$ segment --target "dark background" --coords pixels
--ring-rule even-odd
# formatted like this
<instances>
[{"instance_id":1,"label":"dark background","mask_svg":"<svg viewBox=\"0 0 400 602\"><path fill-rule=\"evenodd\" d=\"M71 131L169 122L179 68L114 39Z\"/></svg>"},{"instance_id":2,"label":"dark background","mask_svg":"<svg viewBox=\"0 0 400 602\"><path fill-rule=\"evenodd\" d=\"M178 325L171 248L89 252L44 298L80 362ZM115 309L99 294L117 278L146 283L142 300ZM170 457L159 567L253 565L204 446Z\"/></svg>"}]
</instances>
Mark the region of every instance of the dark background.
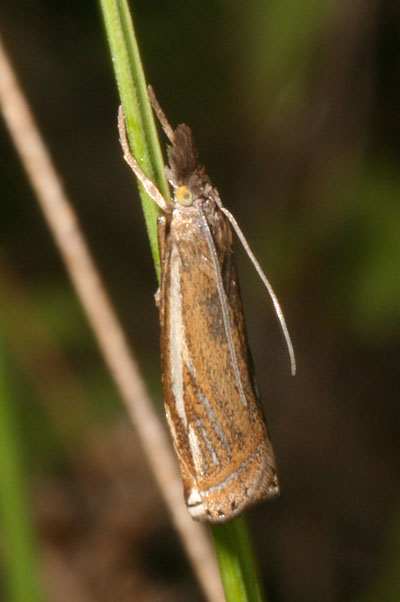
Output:
<instances>
[{"instance_id":1,"label":"dark background","mask_svg":"<svg viewBox=\"0 0 400 602\"><path fill-rule=\"evenodd\" d=\"M184 121L192 126L202 160L227 207L234 213L279 296L293 337L298 363L298 376L291 378L286 350L269 300L244 252L238 247L239 271L256 371L280 468L282 497L275 503L258 507L249 516L268 599L276 602L393 601L400 599L400 583L395 569L400 558L399 447L400 206L399 201L399 10L395 1L310 2L305 0L166 2L138 1L131 5L147 77L173 125ZM183 600L202 600L124 411L105 368L3 123L0 127L1 178L0 315L7 350L37 532L47 582L59 583L60 600ZM157 287L134 178L122 160L116 128L117 94L99 8L94 2L65 3L47 0L16 3L3 0L0 7L0 31L96 258L155 400L161 405L157 316L153 295Z\"/></svg>"}]
</instances>

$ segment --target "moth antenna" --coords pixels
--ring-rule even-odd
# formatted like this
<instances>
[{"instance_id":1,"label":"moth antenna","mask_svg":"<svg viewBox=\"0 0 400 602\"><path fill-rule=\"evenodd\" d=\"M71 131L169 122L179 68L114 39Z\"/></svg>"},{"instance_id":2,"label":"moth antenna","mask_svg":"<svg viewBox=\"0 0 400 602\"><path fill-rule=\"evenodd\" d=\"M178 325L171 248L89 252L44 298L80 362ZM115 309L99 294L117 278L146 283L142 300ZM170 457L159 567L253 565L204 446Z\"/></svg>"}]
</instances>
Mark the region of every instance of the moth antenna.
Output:
<instances>
[{"instance_id":1,"label":"moth antenna","mask_svg":"<svg viewBox=\"0 0 400 602\"><path fill-rule=\"evenodd\" d=\"M158 102L153 89L151 85L148 85L148 92L151 104L156 115L167 137L173 145L175 139L174 130L170 125L163 110Z\"/></svg>"},{"instance_id":2,"label":"moth antenna","mask_svg":"<svg viewBox=\"0 0 400 602\"><path fill-rule=\"evenodd\" d=\"M277 297L270 283L264 273L259 263L250 248L234 216L223 206L219 205L221 210L227 217L233 227L245 250L253 264L257 272L268 292L273 303L275 311L279 321L286 343L290 359L292 376L294 376L296 372L296 362L294 350L285 319Z\"/></svg>"},{"instance_id":3,"label":"moth antenna","mask_svg":"<svg viewBox=\"0 0 400 602\"><path fill-rule=\"evenodd\" d=\"M168 204L153 182L147 177L131 153L127 137L125 118L122 106L120 106L118 112L118 126L120 138L120 142L123 152L124 158L142 185L145 191L160 208L161 210L166 211L168 210Z\"/></svg>"}]
</instances>

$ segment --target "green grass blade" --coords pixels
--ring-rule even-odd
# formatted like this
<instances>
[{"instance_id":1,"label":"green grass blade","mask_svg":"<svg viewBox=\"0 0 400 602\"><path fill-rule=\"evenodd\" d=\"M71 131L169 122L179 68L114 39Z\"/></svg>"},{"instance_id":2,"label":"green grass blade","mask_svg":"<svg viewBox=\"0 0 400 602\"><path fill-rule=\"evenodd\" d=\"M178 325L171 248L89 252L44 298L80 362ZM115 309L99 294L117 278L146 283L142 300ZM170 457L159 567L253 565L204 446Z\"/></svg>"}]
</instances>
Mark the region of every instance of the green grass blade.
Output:
<instances>
[{"instance_id":1,"label":"green grass blade","mask_svg":"<svg viewBox=\"0 0 400 602\"><path fill-rule=\"evenodd\" d=\"M2 546L4 550L4 584L5 592L2 598L10 602L38 602L43 600L39 585L38 557L34 534L34 530L27 501L26 481L17 430L16 417L12 407L13 401L12 391L6 374L5 357L2 341L0 341L0 525L2 537Z\"/></svg>"},{"instance_id":2,"label":"green grass blade","mask_svg":"<svg viewBox=\"0 0 400 602\"><path fill-rule=\"evenodd\" d=\"M243 516L223 525L213 525L211 529L215 547L226 598L226 602L260 602L264 599L261 593L261 589L257 575L248 532L246 522Z\"/></svg>"},{"instance_id":3,"label":"green grass blade","mask_svg":"<svg viewBox=\"0 0 400 602\"><path fill-rule=\"evenodd\" d=\"M169 189L164 173L164 165L153 116L147 92L147 88L132 20L126 0L100 0L101 7L113 63L114 70L122 106L124 111L129 142L133 154L145 173L157 186L166 199L169 200ZM158 208L152 200L139 186L145 220L157 273L159 278L159 260L156 219L159 213Z\"/></svg>"},{"instance_id":4,"label":"green grass blade","mask_svg":"<svg viewBox=\"0 0 400 602\"><path fill-rule=\"evenodd\" d=\"M100 0L105 25L113 62L114 70L126 120L128 136L133 154L148 177L153 180L164 196L169 199L168 187L165 179L163 163L152 113L147 93L147 88L132 20L126 0ZM212 533L219 564L227 602L260 602L261 596L244 519L240 518L225 525L213 526ZM159 277L159 260L156 231L156 218L159 212L153 201L141 190L144 212L156 269Z\"/></svg>"}]
</instances>

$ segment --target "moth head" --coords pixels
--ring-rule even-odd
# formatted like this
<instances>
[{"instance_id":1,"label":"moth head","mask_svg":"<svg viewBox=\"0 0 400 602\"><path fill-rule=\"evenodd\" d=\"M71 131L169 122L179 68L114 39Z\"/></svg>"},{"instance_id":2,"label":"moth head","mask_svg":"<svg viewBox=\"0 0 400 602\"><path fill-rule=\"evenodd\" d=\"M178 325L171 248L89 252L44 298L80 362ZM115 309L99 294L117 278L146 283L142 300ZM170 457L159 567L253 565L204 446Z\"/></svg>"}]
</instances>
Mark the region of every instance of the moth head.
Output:
<instances>
[{"instance_id":1,"label":"moth head","mask_svg":"<svg viewBox=\"0 0 400 602\"><path fill-rule=\"evenodd\" d=\"M182 206L188 206L192 205L193 201L193 197L192 193L188 187L184 185L180 185L182 186L177 187L175 191L175 202Z\"/></svg>"}]
</instances>

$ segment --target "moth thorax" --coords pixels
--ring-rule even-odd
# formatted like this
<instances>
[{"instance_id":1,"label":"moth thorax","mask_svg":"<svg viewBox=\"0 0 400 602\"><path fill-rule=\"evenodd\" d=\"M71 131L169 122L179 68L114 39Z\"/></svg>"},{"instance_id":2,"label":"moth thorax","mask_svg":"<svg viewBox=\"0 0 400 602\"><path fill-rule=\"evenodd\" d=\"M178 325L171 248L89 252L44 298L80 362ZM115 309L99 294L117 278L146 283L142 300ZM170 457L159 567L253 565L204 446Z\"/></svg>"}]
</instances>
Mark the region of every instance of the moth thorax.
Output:
<instances>
[{"instance_id":1,"label":"moth thorax","mask_svg":"<svg viewBox=\"0 0 400 602\"><path fill-rule=\"evenodd\" d=\"M192 205L193 199L192 194L190 190L187 186L183 185L177 188L175 192L175 201L180 205L184 206L188 206Z\"/></svg>"}]
</instances>

